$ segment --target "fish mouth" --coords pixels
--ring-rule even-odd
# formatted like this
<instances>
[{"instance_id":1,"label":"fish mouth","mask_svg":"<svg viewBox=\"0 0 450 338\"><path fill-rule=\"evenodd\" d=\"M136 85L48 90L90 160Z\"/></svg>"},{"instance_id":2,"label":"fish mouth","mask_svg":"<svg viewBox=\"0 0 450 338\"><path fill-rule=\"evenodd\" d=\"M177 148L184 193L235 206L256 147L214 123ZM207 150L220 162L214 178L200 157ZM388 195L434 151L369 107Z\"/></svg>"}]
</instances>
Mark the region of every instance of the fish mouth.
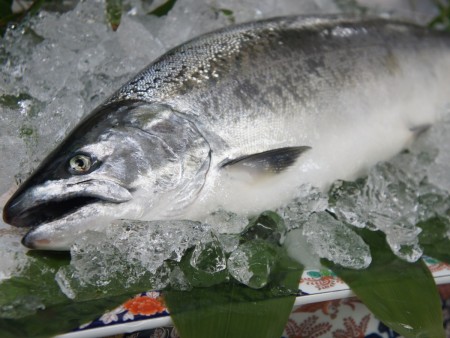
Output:
<instances>
[{"instance_id":1,"label":"fish mouth","mask_svg":"<svg viewBox=\"0 0 450 338\"><path fill-rule=\"evenodd\" d=\"M37 227L50 222L64 218L69 215L74 213L83 207L100 202L115 204L126 202L132 199L130 191L116 182L109 180L93 180L93 179L76 182L58 181L50 181L40 185L21 190L8 201L3 210L3 218L6 223L19 227Z\"/></svg>"},{"instance_id":2,"label":"fish mouth","mask_svg":"<svg viewBox=\"0 0 450 338\"><path fill-rule=\"evenodd\" d=\"M102 201L100 198L88 196L75 196L77 197L72 197L65 200L55 201L51 201L40 204L24 210L17 214L11 214L11 208L5 208L3 216L5 222L14 226L21 227L36 227L42 224L51 222L64 217L75 212L84 206L94 203Z\"/></svg>"}]
</instances>

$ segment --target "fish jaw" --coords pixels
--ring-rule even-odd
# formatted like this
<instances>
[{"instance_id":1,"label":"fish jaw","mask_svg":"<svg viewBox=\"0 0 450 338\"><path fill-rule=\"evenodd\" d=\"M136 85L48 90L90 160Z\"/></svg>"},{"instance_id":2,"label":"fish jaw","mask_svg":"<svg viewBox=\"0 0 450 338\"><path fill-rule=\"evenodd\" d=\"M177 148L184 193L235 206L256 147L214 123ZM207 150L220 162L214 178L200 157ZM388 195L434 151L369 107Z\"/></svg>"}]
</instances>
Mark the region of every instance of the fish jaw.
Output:
<instances>
[{"instance_id":1,"label":"fish jaw","mask_svg":"<svg viewBox=\"0 0 450 338\"><path fill-rule=\"evenodd\" d=\"M111 180L77 177L66 180L54 180L23 190L17 195L12 197L5 206L3 210L3 218L6 223L16 226L23 227L33 227L59 219L63 219L68 215L75 213L79 209L100 202L113 205L123 203L131 200L132 198L130 191L118 183Z\"/></svg>"}]
</instances>

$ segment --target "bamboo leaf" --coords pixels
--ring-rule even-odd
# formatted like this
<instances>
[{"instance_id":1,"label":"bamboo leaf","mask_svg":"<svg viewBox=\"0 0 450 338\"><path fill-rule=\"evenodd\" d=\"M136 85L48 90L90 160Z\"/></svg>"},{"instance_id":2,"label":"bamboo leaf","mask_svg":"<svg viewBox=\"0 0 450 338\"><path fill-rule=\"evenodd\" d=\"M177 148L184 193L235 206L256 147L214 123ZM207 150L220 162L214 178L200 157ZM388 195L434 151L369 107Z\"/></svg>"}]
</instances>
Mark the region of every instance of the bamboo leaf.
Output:
<instances>
[{"instance_id":1,"label":"bamboo leaf","mask_svg":"<svg viewBox=\"0 0 450 338\"><path fill-rule=\"evenodd\" d=\"M266 338L280 337L294 303L295 295L274 297L269 289L255 290L236 283L216 285L210 288L195 288L189 292L177 291L169 291L165 293L165 300L178 331L183 338L202 338L211 337L222 338L229 337Z\"/></svg>"},{"instance_id":2,"label":"bamboo leaf","mask_svg":"<svg viewBox=\"0 0 450 338\"><path fill-rule=\"evenodd\" d=\"M450 6L446 4L441 3L439 0L436 1L436 8L438 12L438 15L431 20L428 24L428 27L435 29L447 30L448 32L450 29Z\"/></svg>"},{"instance_id":3,"label":"bamboo leaf","mask_svg":"<svg viewBox=\"0 0 450 338\"><path fill-rule=\"evenodd\" d=\"M8 16L12 14L12 6L13 0L0 0L0 17L3 18Z\"/></svg>"},{"instance_id":4,"label":"bamboo leaf","mask_svg":"<svg viewBox=\"0 0 450 338\"><path fill-rule=\"evenodd\" d=\"M1 338L29 337L38 338L51 337L55 335L64 333L74 329L98 316L103 314L108 309L112 309L122 303L131 296L130 293L118 296L82 302L76 302L70 301L66 303L50 306L31 315L20 318L0 318Z\"/></svg>"},{"instance_id":5,"label":"bamboo leaf","mask_svg":"<svg viewBox=\"0 0 450 338\"><path fill-rule=\"evenodd\" d=\"M122 12L122 0L106 0L106 10L107 20L113 31L116 31L120 25Z\"/></svg>"},{"instance_id":6,"label":"bamboo leaf","mask_svg":"<svg viewBox=\"0 0 450 338\"><path fill-rule=\"evenodd\" d=\"M147 14L152 15L154 15L160 17L167 15L170 10L172 9L175 4L177 0L167 0L161 5L156 8Z\"/></svg>"},{"instance_id":7,"label":"bamboo leaf","mask_svg":"<svg viewBox=\"0 0 450 338\"><path fill-rule=\"evenodd\" d=\"M354 270L341 267L325 259L322 263L331 269L350 286L355 293L374 314L379 319L388 326L405 337L443 338L442 315L438 291L431 273L422 260L412 263L405 262L393 254L386 243L384 233L361 229L357 231L370 246L373 260L371 265L365 270Z\"/></svg>"},{"instance_id":8,"label":"bamboo leaf","mask_svg":"<svg viewBox=\"0 0 450 338\"><path fill-rule=\"evenodd\" d=\"M224 8L218 8L212 7L212 9L217 15L221 15L220 14L226 17L231 24L234 24L236 20L234 14L232 10Z\"/></svg>"},{"instance_id":9,"label":"bamboo leaf","mask_svg":"<svg viewBox=\"0 0 450 338\"><path fill-rule=\"evenodd\" d=\"M4 0L0 0L0 32L2 36L4 34L9 23L13 23L18 22L28 15L32 16L36 14L44 4L45 0L35 0L28 9L15 13L12 12L11 6L8 6L10 2L12 6L12 1Z\"/></svg>"},{"instance_id":10,"label":"bamboo leaf","mask_svg":"<svg viewBox=\"0 0 450 338\"><path fill-rule=\"evenodd\" d=\"M74 329L80 325L102 314L108 309L112 309L137 292L133 290L125 290L121 289L112 296L108 294L100 298L97 294L95 300L93 294L89 301L73 301L67 298L60 290L55 280L55 274L59 269L69 263L70 255L66 253L30 251L30 265L20 275L8 279L0 283L0 330L2 338L17 337L48 337Z\"/></svg>"},{"instance_id":11,"label":"bamboo leaf","mask_svg":"<svg viewBox=\"0 0 450 338\"><path fill-rule=\"evenodd\" d=\"M424 253L429 256L445 262L450 264L450 240L447 235L450 231L450 222L448 218L440 216L437 216L425 221L417 224L418 227L422 228L422 231L419 236L419 241L424 250Z\"/></svg>"},{"instance_id":12,"label":"bamboo leaf","mask_svg":"<svg viewBox=\"0 0 450 338\"><path fill-rule=\"evenodd\" d=\"M284 250L280 250L276 265L272 271L270 284L261 289L252 289L233 280L227 283L217 284L207 288L196 287L187 292L183 291L171 290L164 292L165 300L172 318L182 338L204 338L208 337L227 338L235 337L260 338L266 338L280 337L292 309L297 293L299 280L303 269L299 264L287 256Z\"/></svg>"},{"instance_id":13,"label":"bamboo leaf","mask_svg":"<svg viewBox=\"0 0 450 338\"><path fill-rule=\"evenodd\" d=\"M35 313L37 308L48 307L46 306L68 301L54 280L55 273L59 267L68 264L70 256L64 253L63 254L55 253L51 255L47 255L41 252L33 252L28 255L31 256L29 266L18 276L13 277L0 283L0 318L20 318Z\"/></svg>"}]
</instances>

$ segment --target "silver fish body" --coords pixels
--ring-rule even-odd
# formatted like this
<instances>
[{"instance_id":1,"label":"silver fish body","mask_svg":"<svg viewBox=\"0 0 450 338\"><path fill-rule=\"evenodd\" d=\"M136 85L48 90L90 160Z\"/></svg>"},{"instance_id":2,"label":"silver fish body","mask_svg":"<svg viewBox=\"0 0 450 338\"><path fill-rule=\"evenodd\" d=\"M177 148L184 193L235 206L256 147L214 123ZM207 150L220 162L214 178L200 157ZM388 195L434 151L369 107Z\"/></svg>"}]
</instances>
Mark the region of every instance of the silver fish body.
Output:
<instances>
[{"instance_id":1,"label":"silver fish body","mask_svg":"<svg viewBox=\"0 0 450 338\"><path fill-rule=\"evenodd\" d=\"M435 122L449 101L450 63L450 39L448 35L405 23L376 18L328 17L285 17L238 25L201 36L166 53L130 81L80 123L55 151L50 154L36 171L18 190L4 208L4 220L12 225L33 227L22 242L28 247L38 249L65 250L87 229L103 230L112 220L122 218L142 220L175 219L199 219L219 208L243 214L251 214L278 206L292 198L302 184L308 183L326 189L335 179L350 179L360 175L371 166L394 155L407 145L418 131Z\"/></svg>"}]
</instances>

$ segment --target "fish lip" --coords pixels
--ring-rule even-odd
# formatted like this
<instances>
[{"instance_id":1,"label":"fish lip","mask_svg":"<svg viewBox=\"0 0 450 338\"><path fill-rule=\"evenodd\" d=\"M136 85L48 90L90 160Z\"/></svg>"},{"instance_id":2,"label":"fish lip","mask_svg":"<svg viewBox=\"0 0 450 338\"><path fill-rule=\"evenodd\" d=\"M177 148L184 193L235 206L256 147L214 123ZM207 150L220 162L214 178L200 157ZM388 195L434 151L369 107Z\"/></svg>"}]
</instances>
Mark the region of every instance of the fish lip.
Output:
<instances>
[{"instance_id":1,"label":"fish lip","mask_svg":"<svg viewBox=\"0 0 450 338\"><path fill-rule=\"evenodd\" d=\"M21 244L26 247L30 249L39 249L38 245L36 245L36 242L32 240L30 240L30 236L27 236L36 228L34 228L31 230L24 236L23 237L21 241Z\"/></svg>"}]
</instances>

